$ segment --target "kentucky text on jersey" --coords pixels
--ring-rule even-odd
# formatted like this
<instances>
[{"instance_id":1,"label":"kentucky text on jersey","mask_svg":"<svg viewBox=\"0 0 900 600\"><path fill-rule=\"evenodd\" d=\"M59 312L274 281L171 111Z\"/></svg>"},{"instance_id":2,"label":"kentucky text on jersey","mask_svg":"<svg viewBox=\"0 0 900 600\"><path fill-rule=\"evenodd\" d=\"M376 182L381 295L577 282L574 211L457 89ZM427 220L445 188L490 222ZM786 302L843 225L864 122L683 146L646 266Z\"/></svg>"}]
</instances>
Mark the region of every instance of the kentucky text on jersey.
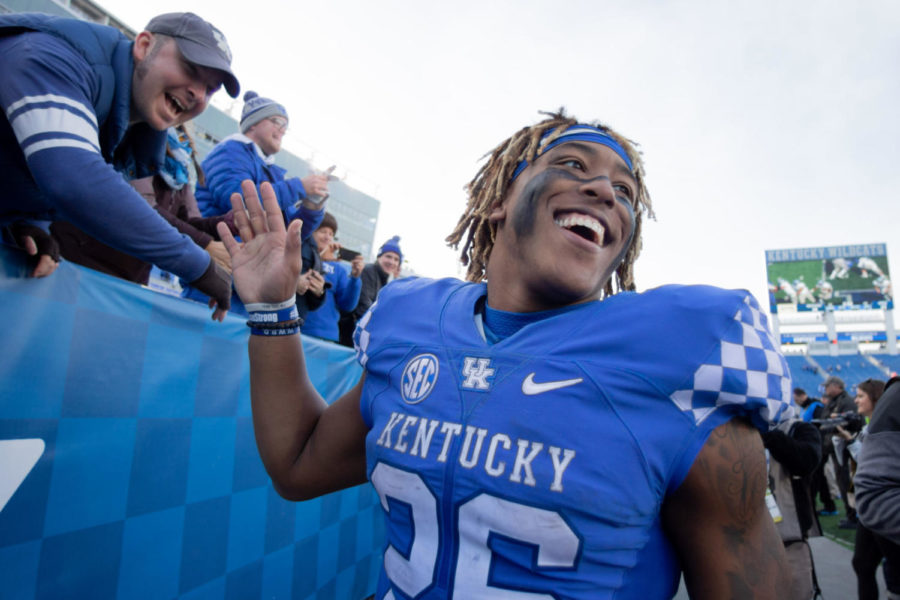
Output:
<instances>
[{"instance_id":1,"label":"kentucky text on jersey","mask_svg":"<svg viewBox=\"0 0 900 600\"><path fill-rule=\"evenodd\" d=\"M355 336L358 362L367 370L359 406L369 428L366 441L367 472L386 512L386 548L376 596L379 600L470 598L638 599L672 597L678 587L679 561L663 529L659 511L669 495L679 487L712 429L738 415L767 430L770 422L791 416L789 370L755 301L745 292L703 287L668 286L640 294L624 293L532 323L496 344L487 344L474 316L487 293L485 284L405 278L382 288L377 303L358 324Z\"/></svg>"},{"instance_id":2,"label":"kentucky text on jersey","mask_svg":"<svg viewBox=\"0 0 900 600\"><path fill-rule=\"evenodd\" d=\"M504 477L512 482L534 487L538 485L547 485L550 491L563 492L563 476L576 454L574 450L546 445L542 442L518 438L514 440L506 433L490 433L487 429L466 425L464 434L462 424L452 422L429 419L393 412L377 441L377 445L405 454L443 463L447 462L452 441L459 436L464 436L458 460L463 468L472 469L480 466L488 476L496 478ZM553 481L537 482L531 464L536 460L547 460L547 454L552 461L553 469Z\"/></svg>"}]
</instances>

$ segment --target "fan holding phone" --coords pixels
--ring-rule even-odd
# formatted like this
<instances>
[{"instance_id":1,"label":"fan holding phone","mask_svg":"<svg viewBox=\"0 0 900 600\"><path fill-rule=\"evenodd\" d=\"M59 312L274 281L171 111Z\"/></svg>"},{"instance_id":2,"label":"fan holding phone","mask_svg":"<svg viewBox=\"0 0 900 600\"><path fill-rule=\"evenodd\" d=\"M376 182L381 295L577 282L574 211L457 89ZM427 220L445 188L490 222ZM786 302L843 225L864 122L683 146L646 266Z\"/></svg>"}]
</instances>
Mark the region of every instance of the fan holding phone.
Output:
<instances>
[{"instance_id":1,"label":"fan holding phone","mask_svg":"<svg viewBox=\"0 0 900 600\"><path fill-rule=\"evenodd\" d=\"M364 266L362 255L358 252L343 249L335 236L337 232L337 221L331 213L326 212L319 227L311 234L317 245L321 259L322 271L326 284L325 297L320 307L308 313L301 330L305 334L336 342L339 336L338 323L341 311L349 311L356 307L359 299L361 284L360 276ZM342 262L349 262L349 269Z\"/></svg>"}]
</instances>

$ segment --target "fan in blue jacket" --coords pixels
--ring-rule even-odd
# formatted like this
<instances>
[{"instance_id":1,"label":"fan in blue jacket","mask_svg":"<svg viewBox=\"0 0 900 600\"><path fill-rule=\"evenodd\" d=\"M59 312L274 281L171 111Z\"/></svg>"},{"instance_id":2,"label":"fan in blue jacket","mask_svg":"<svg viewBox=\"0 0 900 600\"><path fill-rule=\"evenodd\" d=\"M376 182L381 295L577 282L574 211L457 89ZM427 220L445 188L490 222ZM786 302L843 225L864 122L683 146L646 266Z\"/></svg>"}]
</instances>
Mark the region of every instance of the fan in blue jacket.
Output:
<instances>
[{"instance_id":1,"label":"fan in blue jacket","mask_svg":"<svg viewBox=\"0 0 900 600\"><path fill-rule=\"evenodd\" d=\"M359 300L361 285L360 275L364 266L362 255L357 255L350 264L350 272L347 271L336 257L341 245L334 240L337 229L337 221L331 214L326 212L321 224L313 234L319 250L326 282L325 299L318 308L309 312L301 329L302 333L336 342L339 338L339 326L340 311L349 311L356 307Z\"/></svg>"},{"instance_id":2,"label":"fan in blue jacket","mask_svg":"<svg viewBox=\"0 0 900 600\"><path fill-rule=\"evenodd\" d=\"M301 237L305 241L318 226L324 213L324 202L328 196L328 175L313 174L301 179L297 177L285 178L286 170L274 163L275 155L281 148L282 139L290 121L284 106L270 99L259 96L256 92L249 91L244 94L245 103L240 124L242 133L231 135L215 147L201 164L206 177L205 185L198 185L195 195L201 213L206 217L221 216L231 210L230 199L232 193L241 192L241 182L251 180L258 188L264 182L271 184L279 200L279 204L287 223L297 218L303 222ZM183 284L183 296L205 303L209 298L189 285ZM237 314L247 315L236 293L231 297L231 311ZM304 261L303 271L307 271L311 265ZM297 290L302 296L305 291Z\"/></svg>"},{"instance_id":3,"label":"fan in blue jacket","mask_svg":"<svg viewBox=\"0 0 900 600\"><path fill-rule=\"evenodd\" d=\"M281 208L288 220L299 217L304 219L303 239L307 238L318 225L321 214L313 222L308 214L298 216L298 211L304 204L311 210L321 210L323 201L328 197L328 175L315 174L302 178L296 177L286 178L286 170L275 164L275 155L281 149L282 139L290 122L285 107L270 99L261 97L251 90L244 94L245 103L240 123L241 133L230 136L217 144L203 162L202 167L206 175L206 184L198 187L195 195L203 216L213 216L225 214L231 209L230 199L232 194L241 192L240 183L245 180L252 180L257 186L266 181L273 186Z\"/></svg>"}]
</instances>

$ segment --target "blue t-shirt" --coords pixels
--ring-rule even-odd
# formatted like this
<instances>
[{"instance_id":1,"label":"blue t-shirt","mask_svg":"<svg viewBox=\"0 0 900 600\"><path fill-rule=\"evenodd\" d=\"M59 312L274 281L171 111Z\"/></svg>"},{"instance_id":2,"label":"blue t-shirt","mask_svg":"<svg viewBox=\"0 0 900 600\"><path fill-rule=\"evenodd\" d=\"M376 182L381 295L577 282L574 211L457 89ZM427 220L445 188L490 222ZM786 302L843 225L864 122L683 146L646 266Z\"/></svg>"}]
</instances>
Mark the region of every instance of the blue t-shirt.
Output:
<instances>
[{"instance_id":1,"label":"blue t-shirt","mask_svg":"<svg viewBox=\"0 0 900 600\"><path fill-rule=\"evenodd\" d=\"M301 328L303 334L310 335L332 341L339 341L339 328L338 323L341 311L347 312L354 309L358 302L361 289L361 279L357 277L353 278L339 261L323 261L322 265L325 280L332 284L325 292L325 297L321 305L307 314L305 321Z\"/></svg>"},{"instance_id":2,"label":"blue t-shirt","mask_svg":"<svg viewBox=\"0 0 900 600\"><path fill-rule=\"evenodd\" d=\"M643 599L669 597L678 589L678 560L661 527L660 509L667 496L679 487L712 429L740 414L762 429L793 414L789 369L750 293L706 287L668 286L640 294L626 293L557 313L527 325L492 345L486 342L475 314L486 293L485 284L404 278L382 290L375 305L361 318L354 335L358 359L367 374L361 400L362 417L370 429L366 439L367 471L385 509L387 543L376 598L488 598L527 597Z\"/></svg>"}]
</instances>

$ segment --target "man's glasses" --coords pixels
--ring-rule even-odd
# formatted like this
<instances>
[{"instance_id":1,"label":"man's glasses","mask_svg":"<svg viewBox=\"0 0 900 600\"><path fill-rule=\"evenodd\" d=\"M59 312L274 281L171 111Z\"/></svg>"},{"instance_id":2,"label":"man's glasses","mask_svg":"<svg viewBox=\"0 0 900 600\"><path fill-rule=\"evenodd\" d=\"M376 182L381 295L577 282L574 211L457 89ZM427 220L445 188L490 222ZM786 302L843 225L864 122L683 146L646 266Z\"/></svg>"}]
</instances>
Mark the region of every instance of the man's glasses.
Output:
<instances>
[{"instance_id":1,"label":"man's glasses","mask_svg":"<svg viewBox=\"0 0 900 600\"><path fill-rule=\"evenodd\" d=\"M287 130L288 126L288 120L281 117L271 117L267 119L275 125L277 129L283 132Z\"/></svg>"}]
</instances>

